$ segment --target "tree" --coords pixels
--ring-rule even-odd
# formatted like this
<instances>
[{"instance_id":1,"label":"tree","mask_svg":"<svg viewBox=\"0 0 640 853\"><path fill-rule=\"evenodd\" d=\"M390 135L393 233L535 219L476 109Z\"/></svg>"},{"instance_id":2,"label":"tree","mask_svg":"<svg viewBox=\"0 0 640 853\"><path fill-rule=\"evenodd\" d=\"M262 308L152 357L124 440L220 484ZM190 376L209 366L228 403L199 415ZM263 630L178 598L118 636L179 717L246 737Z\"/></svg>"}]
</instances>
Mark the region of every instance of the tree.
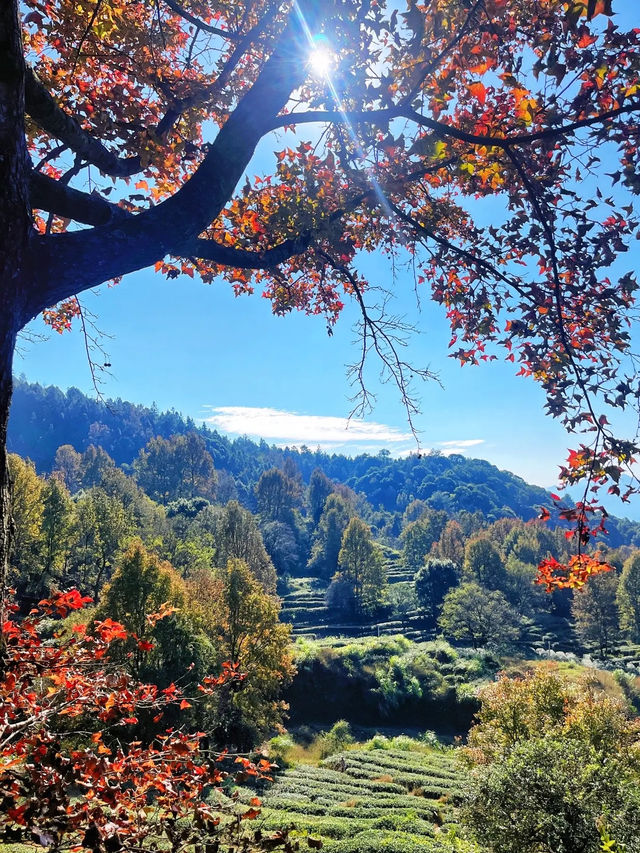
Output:
<instances>
[{"instance_id":1,"label":"tree","mask_svg":"<svg viewBox=\"0 0 640 853\"><path fill-rule=\"evenodd\" d=\"M416 610L419 603L415 591L410 583L404 582L391 584L388 588L388 601L393 617L401 619L403 631L406 629L408 620L411 612Z\"/></svg>"},{"instance_id":2,"label":"tree","mask_svg":"<svg viewBox=\"0 0 640 853\"><path fill-rule=\"evenodd\" d=\"M82 454L78 453L71 445L61 445L56 451L54 467L54 471L59 472L68 490L73 494L79 489L82 481L82 467L83 459Z\"/></svg>"},{"instance_id":3,"label":"tree","mask_svg":"<svg viewBox=\"0 0 640 853\"><path fill-rule=\"evenodd\" d=\"M519 560L511 553L505 562L506 576L506 582L505 593L509 601L521 615L531 616L535 611L550 607L552 600L536 582L537 574L536 566Z\"/></svg>"},{"instance_id":4,"label":"tree","mask_svg":"<svg viewBox=\"0 0 640 853\"><path fill-rule=\"evenodd\" d=\"M172 451L170 441L159 436L151 439L135 461L134 466L137 481L140 486L152 499L166 504L177 497L178 490L181 480L181 473L175 462L175 455Z\"/></svg>"},{"instance_id":5,"label":"tree","mask_svg":"<svg viewBox=\"0 0 640 853\"><path fill-rule=\"evenodd\" d=\"M90 444L82 455L81 467L82 487L89 488L100 484L108 471L113 471L115 464L113 460L105 450L101 446L97 446Z\"/></svg>"},{"instance_id":6,"label":"tree","mask_svg":"<svg viewBox=\"0 0 640 853\"><path fill-rule=\"evenodd\" d=\"M272 468L261 475L255 489L259 513L265 521L277 521L287 523L291 523L293 515L293 508L299 497L298 484L277 468Z\"/></svg>"},{"instance_id":7,"label":"tree","mask_svg":"<svg viewBox=\"0 0 640 853\"><path fill-rule=\"evenodd\" d=\"M306 555L301 554L301 548L297 540L295 531L290 525L276 521L263 524L261 530L265 548L279 577L283 577L295 573L297 569L306 565Z\"/></svg>"},{"instance_id":8,"label":"tree","mask_svg":"<svg viewBox=\"0 0 640 853\"><path fill-rule=\"evenodd\" d=\"M185 497L193 498L197 496L201 496L213 498L215 494L217 480L213 460L206 448L206 444L203 437L191 430L186 436L181 436L179 441L182 464L182 477L186 493Z\"/></svg>"},{"instance_id":9,"label":"tree","mask_svg":"<svg viewBox=\"0 0 640 853\"><path fill-rule=\"evenodd\" d=\"M481 691L481 708L469 736L467 756L474 765L464 816L482 845L497 853L580 853L623 849L631 853L639 850L638 769L635 752L638 730L637 721L629 720L622 702L595 690L584 681L576 684L563 680L555 668L539 667L519 679L501 678ZM616 844L604 847L605 832Z\"/></svg>"},{"instance_id":10,"label":"tree","mask_svg":"<svg viewBox=\"0 0 640 853\"><path fill-rule=\"evenodd\" d=\"M373 541L369 526L358 517L353 517L344 531L338 558L339 569L334 578L335 582L347 584L352 590L355 608L358 613L371 614L379 609L385 598L387 580L381 550Z\"/></svg>"},{"instance_id":11,"label":"tree","mask_svg":"<svg viewBox=\"0 0 640 853\"><path fill-rule=\"evenodd\" d=\"M74 515L74 506L64 482L59 475L53 474L47 480L42 491L43 510L41 527L42 547L42 559L38 578L31 581L31 593L39 598L48 592L48 584L53 578L59 583L64 580L67 566L67 560L71 544L68 537L72 527Z\"/></svg>"},{"instance_id":12,"label":"tree","mask_svg":"<svg viewBox=\"0 0 640 853\"><path fill-rule=\"evenodd\" d=\"M250 850L271 849L268 844L245 844L236 809L226 809L226 815L233 818L221 835L212 842L225 809L205 802L213 786L220 786L226 776L219 764L200 750L202 734L171 728L149 742L123 742L140 716L155 715L157 723L167 711L176 711L211 697L224 683L242 683L242 675L227 662L221 676L207 676L193 697L174 684L161 692L154 684L142 684L114 666L111 654L118 643L137 642L120 623L106 618L89 633L79 622L71 634L59 632L61 618L83 607L88 601L74 590L41 602L25 620L8 619L3 626L6 643L5 667L0 677L0 747L3 757L0 771L3 805L0 815L0 841L54 850L91 845L92 849L130 853L156 850L160 839L170 847L176 847L176 820L181 827L180 842L196 846L227 844ZM244 779L269 771L269 763L261 760L257 766L239 758ZM257 799L240 819L253 819L260 813ZM53 641L50 635L53 624L57 629Z\"/></svg>"},{"instance_id":13,"label":"tree","mask_svg":"<svg viewBox=\"0 0 640 853\"><path fill-rule=\"evenodd\" d=\"M465 578L476 581L481 585L489 589L505 589L507 578L503 561L499 552L492 542L483 535L469 540L465 546L463 572Z\"/></svg>"},{"instance_id":14,"label":"tree","mask_svg":"<svg viewBox=\"0 0 640 853\"><path fill-rule=\"evenodd\" d=\"M521 621L517 613L511 608L503 594L497 591L490 591L473 582L466 582L451 591L445 596L438 625L444 633L457 639L470 641L475 649L487 645L501 645L518 639L521 632Z\"/></svg>"},{"instance_id":15,"label":"tree","mask_svg":"<svg viewBox=\"0 0 640 853\"><path fill-rule=\"evenodd\" d=\"M311 516L314 525L318 524L324 508L325 502L334 489L334 484L325 474L321 469L317 468L313 470L310 478L308 492L308 499Z\"/></svg>"},{"instance_id":16,"label":"tree","mask_svg":"<svg viewBox=\"0 0 640 853\"><path fill-rule=\"evenodd\" d=\"M619 578L614 572L594 577L590 582L580 589L574 591L571 611L575 624L576 633L584 643L595 644L603 657L609 655L613 650L619 638L619 620L616 600Z\"/></svg>"},{"instance_id":17,"label":"tree","mask_svg":"<svg viewBox=\"0 0 640 853\"><path fill-rule=\"evenodd\" d=\"M247 750L281 725L286 707L280 697L282 689L288 684L294 672L290 650L290 627L279 622L280 605L276 598L266 593L243 560L230 559L225 567L218 569L214 575L201 575L189 583L194 606L201 611L204 630L209 636L221 661L232 661L245 676L241 685L230 683L228 688L221 689L211 710L214 737L219 745Z\"/></svg>"},{"instance_id":18,"label":"tree","mask_svg":"<svg viewBox=\"0 0 640 853\"><path fill-rule=\"evenodd\" d=\"M636 643L640 638L640 552L636 552L625 561L619 582L617 597L620 616L620 628Z\"/></svg>"},{"instance_id":19,"label":"tree","mask_svg":"<svg viewBox=\"0 0 640 853\"><path fill-rule=\"evenodd\" d=\"M194 526L202 531L209 540L214 552L213 563L217 568L224 568L230 559L238 559L245 562L267 593L274 593L276 588L276 572L267 552L256 520L253 515L236 501L230 501L224 508L216 507L207 507L197 516Z\"/></svg>"},{"instance_id":20,"label":"tree","mask_svg":"<svg viewBox=\"0 0 640 853\"><path fill-rule=\"evenodd\" d=\"M442 511L428 510L422 514L418 520L410 522L402 533L403 547L402 557L404 565L413 568L421 566L434 544L440 537L447 522L447 514Z\"/></svg>"},{"instance_id":21,"label":"tree","mask_svg":"<svg viewBox=\"0 0 640 853\"><path fill-rule=\"evenodd\" d=\"M458 567L462 566L464 556L465 536L459 523L454 520L449 520L445 526L439 539L432 548L432 553L434 557L454 562Z\"/></svg>"},{"instance_id":22,"label":"tree","mask_svg":"<svg viewBox=\"0 0 640 853\"><path fill-rule=\"evenodd\" d=\"M190 681L203 679L213 662L213 651L198 635L194 620L189 620L185 607L187 596L185 584L172 567L144 549L140 543L134 543L122 559L111 581L103 590L95 616L96 620L113 619L124 626L130 637L114 648L112 656L127 668L135 678L150 681L164 687L173 682L183 683L190 667L194 665ZM156 620L153 614L166 613L166 618Z\"/></svg>"},{"instance_id":23,"label":"tree","mask_svg":"<svg viewBox=\"0 0 640 853\"><path fill-rule=\"evenodd\" d=\"M115 563L134 531L134 526L131 514L117 496L112 496L99 487L94 487L77 501L75 515L76 541L74 551L79 552L76 569L79 574L78 581L82 589L91 591L93 597L97 599L103 584L110 579Z\"/></svg>"},{"instance_id":24,"label":"tree","mask_svg":"<svg viewBox=\"0 0 640 853\"><path fill-rule=\"evenodd\" d=\"M71 0L9 0L1 5L0 37L8 71L2 82L0 193L0 446L5 447L13 352L18 331L41 311L60 330L82 311L76 297L89 288L153 264L167 276L225 277L240 294L258 286L280 314L297 307L335 322L348 292L362 312L363 352L378 351L411 409L406 366L397 345L405 327L375 310L375 296L353 263L360 249L407 247L416 261L418 287L427 282L436 301L446 306L453 332L452 354L465 363L494 358L493 344L504 345L510 358L544 387L550 412L572 429L590 421L593 441L575 450L564 472L570 482L592 474L591 486L616 478L636 446L614 436L596 401L623 408L637 399L635 371L620 366L631 341L625 322L636 284L632 274L610 275L610 267L636 230L632 195L638 190L638 33L600 24L612 3L593 0L438 1L389 9L379 3L275 5L257 0L236 4L169 1L101 4L90 12ZM277 146L273 175L255 175L250 163L259 142L285 127L297 127L295 136ZM8 468L3 455L0 483L0 586L4 587L9 546ZM496 196L505 200L490 226L473 217L470 199ZM605 139L611 142L611 157L580 163L581 152L597 150ZM85 175L91 166L91 192L86 192ZM116 183L115 204L105 197ZM365 375L359 361L353 378Z\"/></svg>"},{"instance_id":25,"label":"tree","mask_svg":"<svg viewBox=\"0 0 640 853\"><path fill-rule=\"evenodd\" d=\"M11 579L13 583L23 582L36 571L40 560L42 519L44 510L43 495L44 483L38 476L32 463L23 460L17 455L9 454L9 463L13 494L12 511L14 530L10 559L11 567L15 574Z\"/></svg>"},{"instance_id":26,"label":"tree","mask_svg":"<svg viewBox=\"0 0 640 853\"><path fill-rule=\"evenodd\" d=\"M442 604L449 590L459 582L459 570L455 563L449 560L427 558L424 565L417 572L414 577L415 592L420 607L428 612L433 624L437 621Z\"/></svg>"},{"instance_id":27,"label":"tree","mask_svg":"<svg viewBox=\"0 0 640 853\"><path fill-rule=\"evenodd\" d=\"M341 547L343 534L353 514L352 508L343 497L336 493L332 493L326 500L322 514L315 534L308 566L311 572L325 578L331 578L338 569L338 557Z\"/></svg>"}]
</instances>

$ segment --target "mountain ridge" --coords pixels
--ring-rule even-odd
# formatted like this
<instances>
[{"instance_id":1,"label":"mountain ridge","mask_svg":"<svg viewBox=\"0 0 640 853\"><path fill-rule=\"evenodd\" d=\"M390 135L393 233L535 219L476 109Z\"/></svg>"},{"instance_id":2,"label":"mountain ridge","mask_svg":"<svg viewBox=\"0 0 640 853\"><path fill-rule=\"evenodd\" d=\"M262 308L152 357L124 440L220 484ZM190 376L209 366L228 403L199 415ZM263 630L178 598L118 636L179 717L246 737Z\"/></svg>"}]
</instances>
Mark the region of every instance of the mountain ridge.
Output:
<instances>
[{"instance_id":1,"label":"mountain ridge","mask_svg":"<svg viewBox=\"0 0 640 853\"><path fill-rule=\"evenodd\" d=\"M81 452L92 444L101 446L125 470L151 438L196 432L203 436L216 468L232 475L239 500L250 508L254 505L253 489L261 474L272 467L282 467L288 458L294 462L304 482L308 483L313 470L318 467L330 478L364 495L373 508L388 512L402 512L415 499L423 500L431 507L453 513L463 511L480 512L489 520L510 516L530 520L539 514L541 506L553 506L549 492L508 471L501 470L487 461L454 454L447 456L434 452L395 459L386 451L352 457L316 450L278 447L244 437L232 439L173 410L162 412L154 406L148 407L117 399L103 402L87 396L74 387L64 391L54 386L43 386L20 377L16 381L9 427L8 446L10 451L31 459L39 472L52 471L56 449L68 443ZM618 532L627 540L631 523L623 519L615 522L614 541Z\"/></svg>"}]
</instances>

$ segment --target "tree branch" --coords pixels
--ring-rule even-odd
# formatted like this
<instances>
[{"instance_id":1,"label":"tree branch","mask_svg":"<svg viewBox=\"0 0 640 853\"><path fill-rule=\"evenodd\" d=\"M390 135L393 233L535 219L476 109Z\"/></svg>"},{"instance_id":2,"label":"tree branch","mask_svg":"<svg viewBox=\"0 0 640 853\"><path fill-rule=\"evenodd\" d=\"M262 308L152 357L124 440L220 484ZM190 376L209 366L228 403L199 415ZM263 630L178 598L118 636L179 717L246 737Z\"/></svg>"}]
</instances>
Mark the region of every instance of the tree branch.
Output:
<instances>
[{"instance_id":1,"label":"tree branch","mask_svg":"<svg viewBox=\"0 0 640 853\"><path fill-rule=\"evenodd\" d=\"M130 213L117 205L107 201L95 192L90 194L71 188L62 183L39 172L32 171L30 178L30 194L32 206L77 222L95 226L112 224L131 217Z\"/></svg>"},{"instance_id":2,"label":"tree branch","mask_svg":"<svg viewBox=\"0 0 640 853\"><path fill-rule=\"evenodd\" d=\"M191 13L175 0L164 0L164 2L173 12L192 24L198 29L211 34L216 35L228 40L237 40L242 37L237 34L206 23L201 19Z\"/></svg>"},{"instance_id":3,"label":"tree branch","mask_svg":"<svg viewBox=\"0 0 640 853\"><path fill-rule=\"evenodd\" d=\"M467 16L459 31L445 46L438 55L424 65L420 72L409 93L404 100L406 103L410 103L418 94L428 74L432 73L439 65L443 58L457 46L469 30L477 12L483 7L484 0L476 0L475 4L468 12Z\"/></svg>"},{"instance_id":4,"label":"tree branch","mask_svg":"<svg viewBox=\"0 0 640 853\"><path fill-rule=\"evenodd\" d=\"M419 222L412 216L404 212L398 205L391 203L390 207L397 217L408 225L421 236L432 240L439 245L467 262L472 264L481 270L488 273L514 290L523 298L528 299L528 295L516 279L501 272L495 265L483 258L461 247L457 246L446 238L438 234L430 228Z\"/></svg>"},{"instance_id":5,"label":"tree branch","mask_svg":"<svg viewBox=\"0 0 640 853\"><path fill-rule=\"evenodd\" d=\"M167 254L182 255L189 252L195 236L202 233L216 218L233 193L269 124L284 107L292 91L304 83L308 70L303 58L306 47L305 36L297 16L292 15L277 42L274 51L251 88L242 98L219 132L200 166L175 195L160 204L122 222L48 237L32 236L32 255L34 259L35 285L28 297L26 321L48 306L105 281L153 264ZM318 12L310 1L304 13L309 25L318 26Z\"/></svg>"},{"instance_id":6,"label":"tree branch","mask_svg":"<svg viewBox=\"0 0 640 853\"><path fill-rule=\"evenodd\" d=\"M58 139L83 159L100 169L103 173L118 177L128 177L140 171L141 165L139 156L122 158L110 151L98 140L82 128L74 118L63 111L56 101L39 80L31 68L27 68L25 82L25 110L41 129Z\"/></svg>"},{"instance_id":7,"label":"tree branch","mask_svg":"<svg viewBox=\"0 0 640 853\"><path fill-rule=\"evenodd\" d=\"M432 119L405 105L366 111L342 111L338 110L291 113L277 117L269 126L269 130L274 130L284 127L309 123L359 124L366 123L380 124L387 123L396 118L404 118L433 131L436 136L453 138L474 145L491 146L505 149L545 139L552 139L571 134L582 128L611 120L620 115L640 111L640 101L610 111L583 119L564 125L529 134L518 134L504 137L469 133L446 123Z\"/></svg>"},{"instance_id":8,"label":"tree branch","mask_svg":"<svg viewBox=\"0 0 640 853\"><path fill-rule=\"evenodd\" d=\"M190 246L188 252L180 254L212 261L218 264L239 269L263 269L276 266L291 257L302 253L308 249L312 240L312 232L305 232L295 237L285 240L273 247L262 252L236 249L215 242L207 239L197 239Z\"/></svg>"},{"instance_id":9,"label":"tree branch","mask_svg":"<svg viewBox=\"0 0 640 853\"><path fill-rule=\"evenodd\" d=\"M383 366L383 378L392 380L398 389L411 431L419 448L420 446L418 432L413 419L419 412L418 403L411 390L411 381L416 376L423 379L433 379L439 382L438 376L427 368L419 368L407 362L401 357L400 348L406 346L406 334L416 330L399 318L389 316L384 307L379 308L379 317L373 317L370 308L366 305L361 288L356 278L346 265L341 263L323 250L318 250L317 254L348 283L353 292L361 314L360 330L361 344L361 354L357 362L349 367L349 375L359 388L354 400L360 400L351 415L362 415L370 409L372 396L365 381L365 367L369 352L374 351Z\"/></svg>"}]
</instances>

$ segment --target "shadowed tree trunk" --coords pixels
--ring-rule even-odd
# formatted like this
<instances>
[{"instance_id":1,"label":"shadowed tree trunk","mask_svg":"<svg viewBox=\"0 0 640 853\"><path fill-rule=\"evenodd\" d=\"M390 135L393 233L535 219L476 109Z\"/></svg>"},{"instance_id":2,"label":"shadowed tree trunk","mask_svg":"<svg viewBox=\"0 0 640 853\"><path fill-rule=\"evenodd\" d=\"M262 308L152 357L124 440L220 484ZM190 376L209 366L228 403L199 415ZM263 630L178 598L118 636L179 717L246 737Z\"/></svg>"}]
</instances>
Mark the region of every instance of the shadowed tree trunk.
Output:
<instances>
[{"instance_id":1,"label":"shadowed tree trunk","mask_svg":"<svg viewBox=\"0 0 640 853\"><path fill-rule=\"evenodd\" d=\"M7 428L12 389L12 362L17 333L24 321L23 307L27 288L26 255L31 222L27 185L28 164L24 133L24 64L16 3L11 0L0 2L0 631L5 618L8 562L11 536L10 485L6 446Z\"/></svg>"}]
</instances>

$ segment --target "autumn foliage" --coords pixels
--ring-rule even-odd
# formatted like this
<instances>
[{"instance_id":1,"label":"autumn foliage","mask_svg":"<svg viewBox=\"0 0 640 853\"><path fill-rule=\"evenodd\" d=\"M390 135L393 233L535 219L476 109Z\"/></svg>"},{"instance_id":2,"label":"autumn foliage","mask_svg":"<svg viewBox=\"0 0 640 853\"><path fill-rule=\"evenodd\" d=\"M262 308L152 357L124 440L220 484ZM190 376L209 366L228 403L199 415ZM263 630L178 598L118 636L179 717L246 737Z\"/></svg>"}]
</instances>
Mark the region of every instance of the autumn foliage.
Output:
<instances>
[{"instance_id":1,"label":"autumn foliage","mask_svg":"<svg viewBox=\"0 0 640 853\"><path fill-rule=\"evenodd\" d=\"M466 366L505 357L519 375L541 384L547 412L583 438L560 472L565 483L584 485L583 505L597 510L599 488L627 500L635 490L636 439L620 435L616 414L637 407L639 385L630 327L637 290L635 271L623 261L637 234L636 196L640 190L640 30L619 24L614 0L436 0L427 4L370 2L277 4L260 0L158 0L25 0L20 12L24 49L24 128L32 165L24 179L35 226L25 237L26 254L12 280L20 283L7 338L40 312L60 332L82 314L78 296L90 287L152 265L161 275L227 279L237 295L259 291L280 315L295 309L323 317L330 330L349 299L359 307L362 346L351 376L362 387L365 359L375 352L399 388L410 419L416 408L409 378L430 373L404 361L401 352L408 324L388 315L384 282L367 280L358 266L363 253L379 252L406 268L419 296L426 294L443 307L451 327L450 354ZM329 52L326 75L314 73L309 57L320 45ZM253 158L259 144L267 160Z\"/></svg>"},{"instance_id":2,"label":"autumn foliage","mask_svg":"<svg viewBox=\"0 0 640 853\"><path fill-rule=\"evenodd\" d=\"M174 728L162 732L160 721L168 707L184 708L235 680L243 680L236 666L225 664L221 675L206 678L195 695L187 697L174 683L163 690L138 682L110 662L110 649L124 640L137 640L112 618L96 623L90 632L78 624L71 632L50 630L72 611L82 608L89 600L73 590L44 601L25 619L4 622L6 645L0 691L0 839L53 848L87 849L109 853L124 850L156 849L159 842L175 851L196 843L217 844L223 830L229 839L243 835L242 818L253 819L260 813L257 799L250 810L238 809L228 799L226 808L207 803L207 795L222 784L233 758L211 755L201 749L203 735ZM243 756L235 759L243 779L270 771L269 763L261 759L256 766ZM155 724L156 735L142 740L138 724L142 718ZM161 612L152 618L165 618Z\"/></svg>"}]
</instances>

